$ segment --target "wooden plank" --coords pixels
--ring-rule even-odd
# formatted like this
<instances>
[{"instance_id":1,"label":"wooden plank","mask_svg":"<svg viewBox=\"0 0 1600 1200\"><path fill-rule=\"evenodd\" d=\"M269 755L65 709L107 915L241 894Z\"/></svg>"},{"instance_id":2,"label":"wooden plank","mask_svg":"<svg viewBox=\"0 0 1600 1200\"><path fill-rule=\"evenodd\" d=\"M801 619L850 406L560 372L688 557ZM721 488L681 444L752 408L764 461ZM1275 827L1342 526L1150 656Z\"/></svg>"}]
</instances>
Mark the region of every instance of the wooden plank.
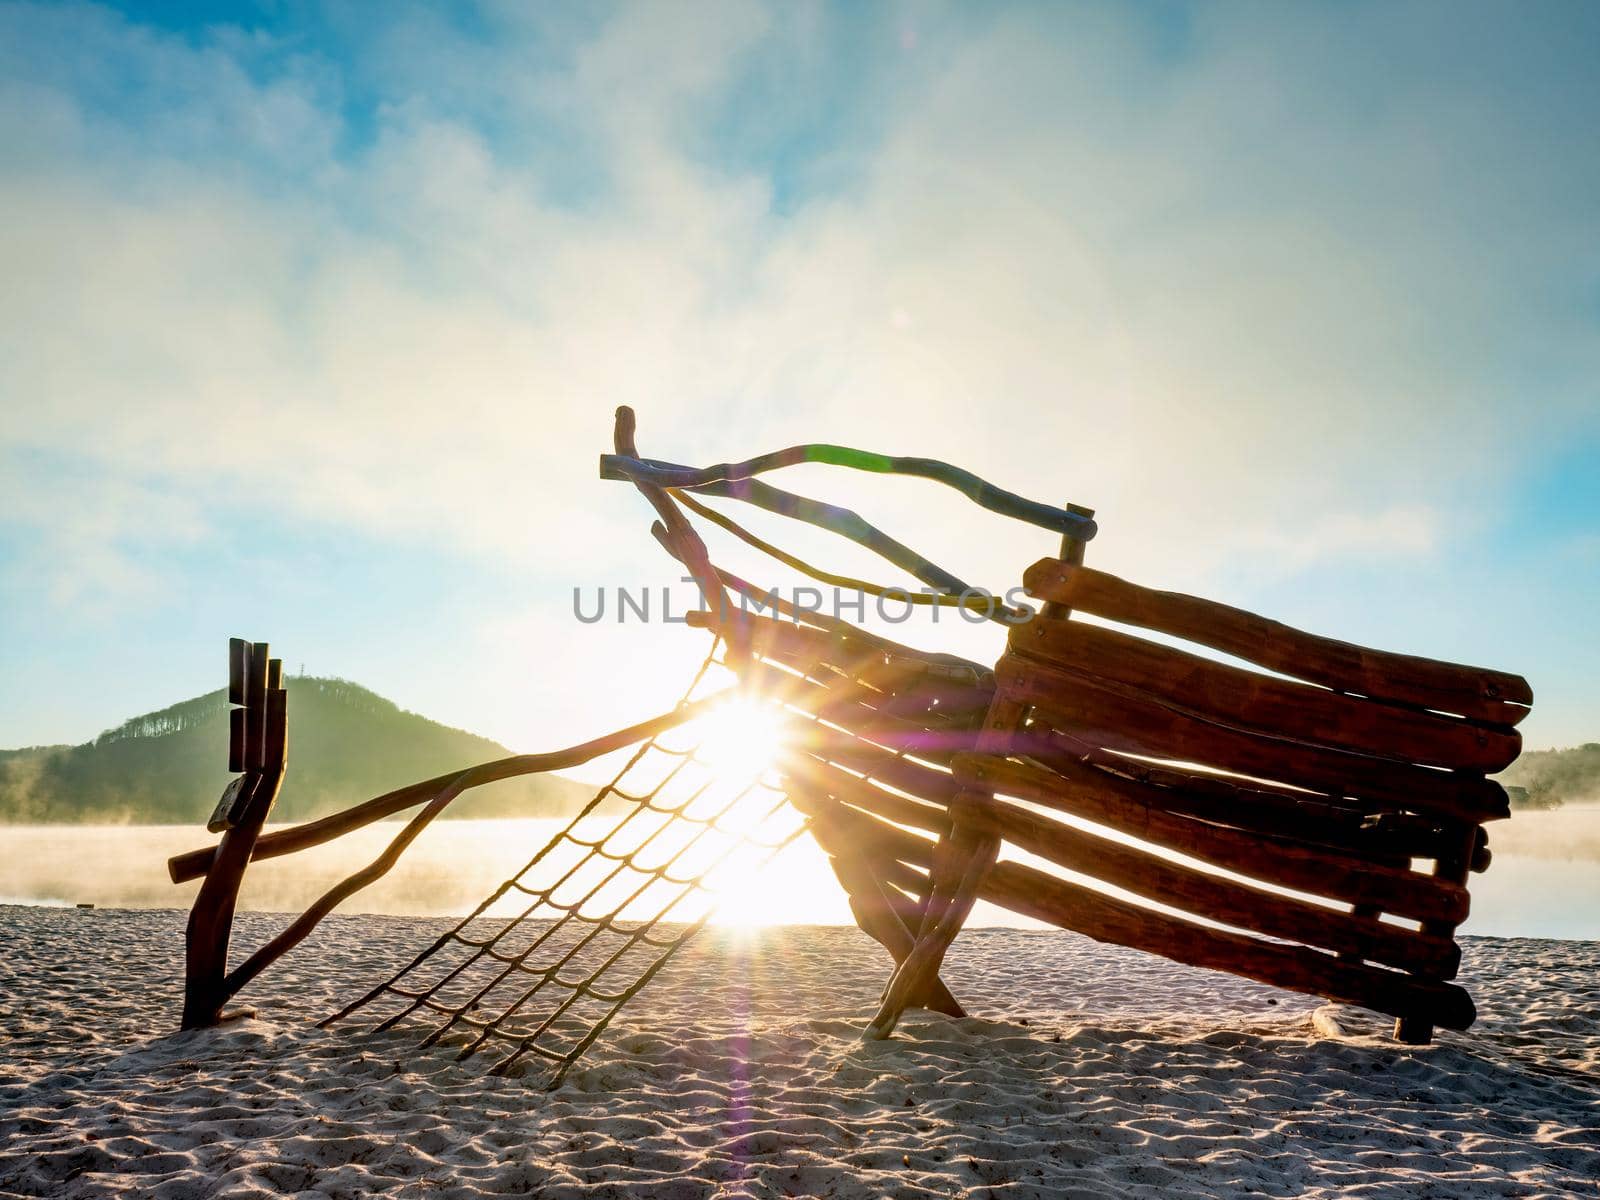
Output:
<instances>
[{"instance_id":1,"label":"wooden plank","mask_svg":"<svg viewBox=\"0 0 1600 1200\"><path fill-rule=\"evenodd\" d=\"M1147 694L1109 684L1067 670L1008 656L996 669L1001 694L1031 704L1035 721L1069 733L1077 732L1107 748L1214 767L1253 778L1289 784L1324 794L1353 796L1398 811L1422 811L1476 822L1510 815L1506 793L1499 784L1475 775L1442 771L1253 734L1210 722L1166 705Z\"/></svg>"},{"instance_id":2,"label":"wooden plank","mask_svg":"<svg viewBox=\"0 0 1600 1200\"><path fill-rule=\"evenodd\" d=\"M252 643L251 661L246 681L245 729L246 769L262 769L265 763L267 673L269 660L269 643Z\"/></svg>"},{"instance_id":3,"label":"wooden plank","mask_svg":"<svg viewBox=\"0 0 1600 1200\"><path fill-rule=\"evenodd\" d=\"M265 744L263 754L263 767L269 771L283 771L287 761L287 692L280 687L268 690L266 698Z\"/></svg>"},{"instance_id":4,"label":"wooden plank","mask_svg":"<svg viewBox=\"0 0 1600 1200\"><path fill-rule=\"evenodd\" d=\"M1138 785L1139 806L1199 818L1211 824L1227 826L1267 838L1321 847L1372 864L1409 868L1412 858L1434 858L1443 844L1442 819L1410 814L1371 814L1348 801L1124 757L1051 730L1031 729L1021 736L1013 752L1067 774L1088 768Z\"/></svg>"},{"instance_id":5,"label":"wooden plank","mask_svg":"<svg viewBox=\"0 0 1600 1200\"><path fill-rule=\"evenodd\" d=\"M1368 864L1312 847L1267 840L1255 834L1222 827L1147 806L1145 786L1089 767L1065 768L1058 772L995 756L959 756L957 762L975 781L997 792L1071 814L1249 878L1348 903L1377 903L1384 912L1411 919L1463 920L1469 908L1467 889L1411 870Z\"/></svg>"},{"instance_id":6,"label":"wooden plank","mask_svg":"<svg viewBox=\"0 0 1600 1200\"><path fill-rule=\"evenodd\" d=\"M1072 606L1108 620L1149 629L1192 641L1281 673L1338 690L1508 726L1524 718L1533 694L1525 679L1514 674L1407 655L1384 652L1304 632L1248 612L1194 596L1145 588L1091 568L1070 566L1056 559L1041 559L1023 574L1029 595Z\"/></svg>"},{"instance_id":7,"label":"wooden plank","mask_svg":"<svg viewBox=\"0 0 1600 1200\"><path fill-rule=\"evenodd\" d=\"M1440 856L1434 867L1434 874L1438 879L1464 886L1477 845L1478 827L1464 825L1455 829L1455 849ZM1393 1032L1397 1040L1407 1044L1426 1044L1432 1040L1433 1032L1432 1023L1425 1014L1396 1014L1398 1018ZM1422 933L1433 936L1452 937L1455 926L1446 920L1422 922Z\"/></svg>"},{"instance_id":8,"label":"wooden plank","mask_svg":"<svg viewBox=\"0 0 1600 1200\"><path fill-rule=\"evenodd\" d=\"M817 791L898 824L926 830L940 836L949 831L951 819L947 808L910 799L876 786L870 781L844 771L830 763L793 753L782 756L780 766L788 779L803 779Z\"/></svg>"},{"instance_id":9,"label":"wooden plank","mask_svg":"<svg viewBox=\"0 0 1600 1200\"><path fill-rule=\"evenodd\" d=\"M1021 864L1002 860L989 871L978 890L981 898L1004 908L1109 943L1123 945L1196 966L1222 970L1284 988L1354 1004L1397 1016L1426 1016L1432 1023L1455 1029L1467 1028L1476 1016L1469 994L1454 984L1419 979L1380 967L1344 961L1310 948L1265 941L1250 935L1217 930L1112 897ZM892 854L897 860L925 869L932 861L934 844L861 813L841 811L838 822L848 838Z\"/></svg>"},{"instance_id":10,"label":"wooden plank","mask_svg":"<svg viewBox=\"0 0 1600 1200\"><path fill-rule=\"evenodd\" d=\"M980 891L983 898L1019 913L1085 934L1095 940L1126 946L1191 965L1220 970L1290 990L1329 998L1400 1017L1425 1018L1434 1024L1454 1029L1467 1029L1477 1016L1470 996L1457 985L1421 979L1375 966L1345 961L1319 951L1210 928L1114 898L1017 863L1001 862L990 871Z\"/></svg>"},{"instance_id":11,"label":"wooden plank","mask_svg":"<svg viewBox=\"0 0 1600 1200\"><path fill-rule=\"evenodd\" d=\"M229 728L228 771L235 773L243 772L246 768L247 760L247 714L245 708L235 708L228 711Z\"/></svg>"},{"instance_id":12,"label":"wooden plank","mask_svg":"<svg viewBox=\"0 0 1600 1200\"><path fill-rule=\"evenodd\" d=\"M1395 760L1489 773L1509 765L1521 750L1521 737L1515 730L1474 724L1442 715L1379 704L1312 685L1248 671L1101 626L1040 618L1012 628L1010 648L1031 658L1146 692L1197 716L1251 731Z\"/></svg>"},{"instance_id":13,"label":"wooden plank","mask_svg":"<svg viewBox=\"0 0 1600 1200\"><path fill-rule=\"evenodd\" d=\"M243 639L237 638L229 638L229 669L228 702L235 705L244 705L247 697L247 679L252 653L251 644Z\"/></svg>"},{"instance_id":14,"label":"wooden plank","mask_svg":"<svg viewBox=\"0 0 1600 1200\"><path fill-rule=\"evenodd\" d=\"M1157 902L1239 929L1293 941L1440 978L1454 977L1461 953L1449 936L1432 936L1218 876L1157 856L1144 849L1090 833L1000 800L973 818L1013 845L1061 867Z\"/></svg>"}]
</instances>

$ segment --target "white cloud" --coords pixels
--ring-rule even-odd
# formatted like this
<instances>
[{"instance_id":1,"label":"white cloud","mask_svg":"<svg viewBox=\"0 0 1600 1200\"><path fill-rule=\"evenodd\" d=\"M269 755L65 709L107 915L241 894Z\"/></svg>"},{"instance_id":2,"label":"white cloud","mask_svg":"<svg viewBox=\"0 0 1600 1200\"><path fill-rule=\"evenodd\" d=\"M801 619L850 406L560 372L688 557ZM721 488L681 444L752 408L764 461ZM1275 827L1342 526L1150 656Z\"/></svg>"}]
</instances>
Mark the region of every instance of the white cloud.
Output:
<instances>
[{"instance_id":1,"label":"white cloud","mask_svg":"<svg viewBox=\"0 0 1600 1200\"><path fill-rule=\"evenodd\" d=\"M1102 509L1105 563L1182 585L1221 568L1296 570L1335 555L1425 554L1472 529L1462 502L1499 475L1513 428L1526 447L1561 434L1600 358L1593 327L1568 328L1549 307L1550 272L1596 265L1583 162L1522 144L1530 117L1464 72L1442 68L1426 87L1367 51L1374 18L1264 9L1246 17L1199 10L1184 53L1157 55L1133 17L1014 11L991 20L917 9L915 41L894 36L881 50L896 77L878 143L846 185L776 216L771 182L691 151L692 134L763 39L795 36L796 20L745 4L688 22L677 7L644 5L548 44L470 41L418 12L373 32L369 62L275 59L236 33L191 45L82 7L12 17L15 52L33 60L0 109L28 152L0 174L3 355L0 446L84 457L96 473L13 519L57 537L64 576L87 554L73 511L106 512L135 481L153 478L193 522L220 501L573 573L655 560L643 508L593 476L617 403L638 407L646 454L712 461L815 438L945 457L1040 498L1087 500ZM995 529L909 484L832 478L820 487L979 579L1005 580L1049 545L1036 531ZM598 165L592 200L552 199L561 150L525 148L542 127L562 125ZM340 71L387 89L370 146L341 154ZM1383 30L1392 57L1429 71L1438 27L1408 21ZM138 101L123 111L104 96L100 76L115 75ZM1540 403L1514 413L1537 363Z\"/></svg>"}]
</instances>

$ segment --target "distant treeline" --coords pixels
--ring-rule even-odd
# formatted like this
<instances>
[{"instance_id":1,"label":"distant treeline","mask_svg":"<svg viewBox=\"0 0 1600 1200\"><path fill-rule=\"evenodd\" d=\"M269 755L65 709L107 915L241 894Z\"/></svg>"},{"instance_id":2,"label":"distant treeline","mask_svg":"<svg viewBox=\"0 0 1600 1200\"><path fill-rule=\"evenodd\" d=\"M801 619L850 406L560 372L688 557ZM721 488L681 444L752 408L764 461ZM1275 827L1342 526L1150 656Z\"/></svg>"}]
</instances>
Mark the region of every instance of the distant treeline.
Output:
<instances>
[{"instance_id":1,"label":"distant treeline","mask_svg":"<svg viewBox=\"0 0 1600 1200\"><path fill-rule=\"evenodd\" d=\"M1548 809L1571 803L1600 802L1600 743L1589 743L1571 748L1524 752L1499 778L1510 789L1520 789L1523 794L1512 791L1513 807Z\"/></svg>"},{"instance_id":2,"label":"distant treeline","mask_svg":"<svg viewBox=\"0 0 1600 1200\"><path fill-rule=\"evenodd\" d=\"M0 751L0 820L15 822L74 822L192 823L205 821L226 783L227 700L222 690L131 719L82 745ZM513 753L496 742L422 718L356 684L339 679L290 676L288 687L290 764L273 820L294 821L320 816L403 785ZM453 816L556 816L571 813L592 794L589 788L559 777L537 776L497 783L464 795L448 812Z\"/></svg>"}]
</instances>

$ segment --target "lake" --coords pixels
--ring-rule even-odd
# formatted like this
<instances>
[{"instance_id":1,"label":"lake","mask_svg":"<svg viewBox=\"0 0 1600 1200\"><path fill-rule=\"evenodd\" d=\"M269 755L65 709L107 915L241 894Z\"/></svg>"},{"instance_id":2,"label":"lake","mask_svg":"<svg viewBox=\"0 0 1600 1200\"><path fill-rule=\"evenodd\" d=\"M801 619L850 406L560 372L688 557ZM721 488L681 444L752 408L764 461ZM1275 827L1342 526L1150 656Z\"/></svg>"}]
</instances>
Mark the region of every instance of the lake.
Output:
<instances>
[{"instance_id":1,"label":"lake","mask_svg":"<svg viewBox=\"0 0 1600 1200\"><path fill-rule=\"evenodd\" d=\"M1472 877L1473 910L1463 932L1508 936L1600 939L1600 806L1523 813L1489 828L1494 860L1487 874ZM57 904L91 903L101 907L188 907L199 884L171 885L164 866L167 856L213 843L215 839L193 826L53 826L0 826L0 903ZM564 824L558 819L438 821L428 829L389 875L350 900L341 911L434 916L467 912L523 864ZM734 878L715 919L722 923L850 924L846 901L817 846L805 837L747 879ZM386 821L303 853L253 864L246 876L240 907L274 911L299 911L337 881L378 855L401 825ZM1026 927L1037 923L982 905L972 923Z\"/></svg>"}]
</instances>

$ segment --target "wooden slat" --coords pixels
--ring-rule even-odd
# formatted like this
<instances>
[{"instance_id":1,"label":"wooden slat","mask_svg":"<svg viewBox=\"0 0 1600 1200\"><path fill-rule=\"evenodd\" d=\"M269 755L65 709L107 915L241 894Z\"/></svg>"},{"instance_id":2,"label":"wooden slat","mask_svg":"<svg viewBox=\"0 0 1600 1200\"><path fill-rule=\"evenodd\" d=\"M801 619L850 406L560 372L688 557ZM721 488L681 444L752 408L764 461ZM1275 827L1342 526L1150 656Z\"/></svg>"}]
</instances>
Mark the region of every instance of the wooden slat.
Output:
<instances>
[{"instance_id":1,"label":"wooden slat","mask_svg":"<svg viewBox=\"0 0 1600 1200\"><path fill-rule=\"evenodd\" d=\"M1217 969L1306 994L1323 996L1397 1016L1423 1016L1434 1024L1456 1029L1466 1029L1476 1017L1470 996L1457 985L1420 979L1381 967L1339 960L1331 954L1208 927L1115 898L1016 862L1002 861L990 869L979 890L981 898L1004 908L1102 941L1138 949L1192 965ZM861 813L840 809L836 818L844 836L926 870L932 859L934 844Z\"/></svg>"},{"instance_id":2,"label":"wooden slat","mask_svg":"<svg viewBox=\"0 0 1600 1200\"><path fill-rule=\"evenodd\" d=\"M263 769L265 758L267 677L269 658L269 644L262 642L252 644L250 664L246 680L245 729L246 769Z\"/></svg>"},{"instance_id":3,"label":"wooden slat","mask_svg":"<svg viewBox=\"0 0 1600 1200\"><path fill-rule=\"evenodd\" d=\"M228 700L230 704L243 705L246 701L246 684L252 652L251 644L243 639L229 638L229 671Z\"/></svg>"},{"instance_id":4,"label":"wooden slat","mask_svg":"<svg viewBox=\"0 0 1600 1200\"><path fill-rule=\"evenodd\" d=\"M986 788L1107 826L1128 835L1260 881L1348 903L1376 902L1383 912L1417 920L1436 919L1460 922L1469 910L1467 889L1411 870L1364 863L1316 848L1284 843L1146 806L1147 786L1084 766L1063 774L996 756L958 756L958 766Z\"/></svg>"},{"instance_id":5,"label":"wooden slat","mask_svg":"<svg viewBox=\"0 0 1600 1200\"><path fill-rule=\"evenodd\" d=\"M1321 996L1396 1016L1422 1017L1445 1028L1466 1029L1477 1016L1469 994L1454 984L1423 980L1396 971L1342 960L1319 951L1210 928L1098 893L1017 863L1002 862L990 871L980 891L983 898L1019 913L1085 934L1095 940L1123 945L1191 965L1221 970L1290 990Z\"/></svg>"},{"instance_id":6,"label":"wooden slat","mask_svg":"<svg viewBox=\"0 0 1600 1200\"><path fill-rule=\"evenodd\" d=\"M998 800L974 819L1011 844L1056 865L1154 901L1232 927L1302 943L1441 978L1452 978L1459 964L1460 950L1448 936L1431 936L1218 876L1154 855L1147 850L1095 835L1009 803Z\"/></svg>"},{"instance_id":7,"label":"wooden slat","mask_svg":"<svg viewBox=\"0 0 1600 1200\"><path fill-rule=\"evenodd\" d=\"M1093 769L1092 779L1106 773L1140 785L1141 806L1188 816L1273 839L1324 847L1368 863L1408 868L1412 858L1433 858L1443 844L1441 819L1408 814L1369 815L1350 802L1123 757L1053 731L1034 728L1022 734L1012 752L1059 771Z\"/></svg>"},{"instance_id":8,"label":"wooden slat","mask_svg":"<svg viewBox=\"0 0 1600 1200\"><path fill-rule=\"evenodd\" d=\"M1508 726L1521 721L1533 699L1530 686L1518 675L1413 656L1384 652L1308 633L1248 612L1186 594L1151 590L1090 568L1069 566L1056 559L1042 559L1025 572L1024 583L1030 596L1066 604L1106 619L1153 630L1205 645L1274 671L1335 689Z\"/></svg>"},{"instance_id":9,"label":"wooden slat","mask_svg":"<svg viewBox=\"0 0 1600 1200\"><path fill-rule=\"evenodd\" d=\"M1520 753L1521 737L1515 730L1482 726L1433 713L1397 708L1315 686L1248 671L1100 626L1039 618L1013 628L1009 644L1016 652L1104 680L1141 690L1198 716L1252 731L1380 757L1456 769L1492 772L1507 766Z\"/></svg>"},{"instance_id":10,"label":"wooden slat","mask_svg":"<svg viewBox=\"0 0 1600 1200\"><path fill-rule=\"evenodd\" d=\"M267 692L265 740L263 756L263 765L266 770L280 772L285 768L287 760L287 692L279 686Z\"/></svg>"},{"instance_id":11,"label":"wooden slat","mask_svg":"<svg viewBox=\"0 0 1600 1200\"><path fill-rule=\"evenodd\" d=\"M802 780L815 790L897 824L923 829L941 836L950 829L951 819L947 809L907 798L874 785L869 781L841 770L836 766L797 754L788 754L781 759L780 767L789 781Z\"/></svg>"},{"instance_id":12,"label":"wooden slat","mask_svg":"<svg viewBox=\"0 0 1600 1200\"><path fill-rule=\"evenodd\" d=\"M228 771L236 773L246 770L247 758L247 731L246 710L242 708L232 708L228 712L229 730Z\"/></svg>"},{"instance_id":13,"label":"wooden slat","mask_svg":"<svg viewBox=\"0 0 1600 1200\"><path fill-rule=\"evenodd\" d=\"M1070 733L1081 732L1108 748L1209 766L1250 777L1290 784L1320 793L1355 796L1395 810L1422 811L1474 821L1509 816L1506 793L1498 783L1473 775L1435 770L1245 732L1198 718L1131 689L1097 682L1087 676L1011 656L1002 660L997 671L1000 693L1034 705L1034 720Z\"/></svg>"}]
</instances>

